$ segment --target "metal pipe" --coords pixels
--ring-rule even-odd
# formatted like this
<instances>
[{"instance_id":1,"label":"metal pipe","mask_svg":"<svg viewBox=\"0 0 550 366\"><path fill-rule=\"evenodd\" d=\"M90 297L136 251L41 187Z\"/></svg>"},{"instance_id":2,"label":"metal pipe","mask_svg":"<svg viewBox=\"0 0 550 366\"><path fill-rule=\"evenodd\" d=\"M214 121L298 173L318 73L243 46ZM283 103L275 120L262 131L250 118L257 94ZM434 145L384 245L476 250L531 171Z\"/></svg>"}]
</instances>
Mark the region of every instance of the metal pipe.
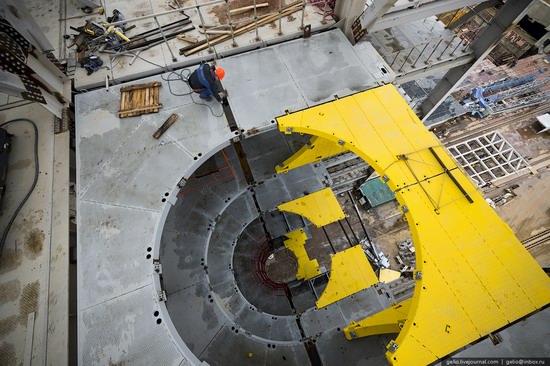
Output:
<instances>
[{"instance_id":1,"label":"metal pipe","mask_svg":"<svg viewBox=\"0 0 550 366\"><path fill-rule=\"evenodd\" d=\"M327 11L326 13L327 0L324 0L323 15L323 17L321 21L321 24L326 24L326 15Z\"/></svg>"},{"instance_id":2,"label":"metal pipe","mask_svg":"<svg viewBox=\"0 0 550 366\"><path fill-rule=\"evenodd\" d=\"M232 45L233 47L237 47L238 46L235 40L234 34L234 30L232 22L231 15L228 4L228 0L225 0L225 6L228 18L228 24L230 28L232 40L233 41Z\"/></svg>"},{"instance_id":3,"label":"metal pipe","mask_svg":"<svg viewBox=\"0 0 550 366\"><path fill-rule=\"evenodd\" d=\"M197 7L202 6L214 5L220 3L224 2L226 0L215 0L204 4L188 6L180 8L173 9L171 10L147 15L130 19L124 19L124 20L106 24L104 24L105 27L112 26L121 25L121 24L137 22L155 17L166 15L187 10L191 10Z\"/></svg>"},{"instance_id":4,"label":"metal pipe","mask_svg":"<svg viewBox=\"0 0 550 366\"><path fill-rule=\"evenodd\" d=\"M279 36L282 35L282 21L281 23L282 17L281 18L282 8L282 0L279 0L279 11L278 9L279 15L279 30L278 34Z\"/></svg>"},{"instance_id":5,"label":"metal pipe","mask_svg":"<svg viewBox=\"0 0 550 366\"><path fill-rule=\"evenodd\" d=\"M254 11L254 18L255 30L256 36L255 41L260 41L258 30L257 19L258 19L257 14L256 0L253 1Z\"/></svg>"},{"instance_id":6,"label":"metal pipe","mask_svg":"<svg viewBox=\"0 0 550 366\"><path fill-rule=\"evenodd\" d=\"M209 36L208 33L205 32L204 34L208 47L210 53L212 53L213 52L212 47L209 40ZM196 6L197 10L199 14L200 19L203 29L206 29L204 21L202 14L200 10L200 6Z\"/></svg>"},{"instance_id":7,"label":"metal pipe","mask_svg":"<svg viewBox=\"0 0 550 366\"><path fill-rule=\"evenodd\" d=\"M403 68L405 64L414 50L415 48L414 46L406 57L403 63L398 71L402 71Z\"/></svg>"},{"instance_id":8,"label":"metal pipe","mask_svg":"<svg viewBox=\"0 0 550 366\"><path fill-rule=\"evenodd\" d=\"M353 196L349 190L348 193L348 194L352 203L354 207L354 209L358 217L360 223L362 227L368 242L371 243L372 243L371 239L368 233L365 225L359 211Z\"/></svg>"},{"instance_id":9,"label":"metal pipe","mask_svg":"<svg viewBox=\"0 0 550 366\"><path fill-rule=\"evenodd\" d=\"M453 43L454 39L458 36L454 36L451 40L452 41L449 41L447 45L439 56L438 58L437 56L437 60L441 60L442 57L445 52L450 46Z\"/></svg>"},{"instance_id":10,"label":"metal pipe","mask_svg":"<svg viewBox=\"0 0 550 366\"><path fill-rule=\"evenodd\" d=\"M168 48L170 53L171 53L172 58L172 62L176 62L177 61L177 57L174 54L170 46L163 30L158 21L157 17L155 15L154 19L167 47ZM149 2L152 9L153 7L152 0L149 0Z\"/></svg>"},{"instance_id":11,"label":"metal pipe","mask_svg":"<svg viewBox=\"0 0 550 366\"><path fill-rule=\"evenodd\" d=\"M398 51L394 59L390 65L391 68L395 62L401 51L402 50Z\"/></svg>"},{"instance_id":12,"label":"metal pipe","mask_svg":"<svg viewBox=\"0 0 550 366\"><path fill-rule=\"evenodd\" d=\"M431 57L435 52L437 48L438 48L440 44L443 40L444 39L440 39L440 40L435 47L428 57L424 63L427 64L429 63Z\"/></svg>"},{"instance_id":13,"label":"metal pipe","mask_svg":"<svg viewBox=\"0 0 550 366\"><path fill-rule=\"evenodd\" d=\"M306 0L303 0L302 9L302 16L300 29L303 30L304 28L304 20L305 12Z\"/></svg>"},{"instance_id":14,"label":"metal pipe","mask_svg":"<svg viewBox=\"0 0 550 366\"><path fill-rule=\"evenodd\" d=\"M356 243L359 243L360 241L353 229L351 224L347 216L344 218L348 225L352 233L354 238L355 238Z\"/></svg>"},{"instance_id":15,"label":"metal pipe","mask_svg":"<svg viewBox=\"0 0 550 366\"><path fill-rule=\"evenodd\" d=\"M463 41L463 40L464 39L460 38L460 42L458 44L453 50L450 55L453 56L454 56L454 54L458 48L462 45Z\"/></svg>"},{"instance_id":16,"label":"metal pipe","mask_svg":"<svg viewBox=\"0 0 550 366\"><path fill-rule=\"evenodd\" d=\"M429 44L430 43L426 43L426 44L422 50L413 64L412 66L411 64L411 68L415 68L416 66L416 64L425 50Z\"/></svg>"}]
</instances>

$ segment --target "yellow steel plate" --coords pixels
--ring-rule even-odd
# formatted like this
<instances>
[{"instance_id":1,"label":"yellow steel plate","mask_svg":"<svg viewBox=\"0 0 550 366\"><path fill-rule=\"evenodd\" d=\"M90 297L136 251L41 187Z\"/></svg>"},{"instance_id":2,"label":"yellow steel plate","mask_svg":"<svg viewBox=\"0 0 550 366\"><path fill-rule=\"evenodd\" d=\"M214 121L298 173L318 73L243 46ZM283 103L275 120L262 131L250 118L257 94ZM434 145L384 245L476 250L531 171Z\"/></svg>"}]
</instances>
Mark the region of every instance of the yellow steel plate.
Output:
<instances>
[{"instance_id":1,"label":"yellow steel plate","mask_svg":"<svg viewBox=\"0 0 550 366\"><path fill-rule=\"evenodd\" d=\"M307 133L339 143L367 161L387 182L402 207L411 230L416 251L416 261L421 277L416 284L408 319L386 356L391 363L397 365L428 364L550 303L550 280L506 225L486 202L478 190L432 133L429 132L392 85L387 85L277 118L280 131L287 133Z\"/></svg>"},{"instance_id":2,"label":"yellow steel plate","mask_svg":"<svg viewBox=\"0 0 550 366\"><path fill-rule=\"evenodd\" d=\"M319 265L316 259L311 260L308 255L304 246L308 238L302 228L285 234L286 239L284 241L285 247L292 251L297 258L298 268L296 278L299 280L303 280L312 278L320 274L320 270Z\"/></svg>"},{"instance_id":3,"label":"yellow steel plate","mask_svg":"<svg viewBox=\"0 0 550 366\"><path fill-rule=\"evenodd\" d=\"M321 227L344 218L346 217L336 198L331 188L326 188L321 190L282 204L276 207L281 211L291 212L303 216L313 223L318 227Z\"/></svg>"},{"instance_id":4,"label":"yellow steel plate","mask_svg":"<svg viewBox=\"0 0 550 366\"><path fill-rule=\"evenodd\" d=\"M322 308L371 286L377 283L378 279L371 266L361 246L356 244L356 246L334 254L331 259L331 268L329 281L324 291L316 303L317 308Z\"/></svg>"},{"instance_id":5,"label":"yellow steel plate","mask_svg":"<svg viewBox=\"0 0 550 366\"><path fill-rule=\"evenodd\" d=\"M275 167L277 173L287 172L292 169L314 162L317 162L328 157L336 155L347 151L347 149L332 141L317 136L313 136L308 143L289 158L279 165Z\"/></svg>"},{"instance_id":6,"label":"yellow steel plate","mask_svg":"<svg viewBox=\"0 0 550 366\"><path fill-rule=\"evenodd\" d=\"M350 326L344 329L344 334L348 340L372 335L394 333L398 333L403 325L409 312L412 299L408 299L402 302L373 315L358 322L351 322Z\"/></svg>"},{"instance_id":7,"label":"yellow steel plate","mask_svg":"<svg viewBox=\"0 0 550 366\"><path fill-rule=\"evenodd\" d=\"M379 282L386 283L388 283L398 279L401 277L401 273L398 271L393 270L384 268L380 270L379 275Z\"/></svg>"}]
</instances>

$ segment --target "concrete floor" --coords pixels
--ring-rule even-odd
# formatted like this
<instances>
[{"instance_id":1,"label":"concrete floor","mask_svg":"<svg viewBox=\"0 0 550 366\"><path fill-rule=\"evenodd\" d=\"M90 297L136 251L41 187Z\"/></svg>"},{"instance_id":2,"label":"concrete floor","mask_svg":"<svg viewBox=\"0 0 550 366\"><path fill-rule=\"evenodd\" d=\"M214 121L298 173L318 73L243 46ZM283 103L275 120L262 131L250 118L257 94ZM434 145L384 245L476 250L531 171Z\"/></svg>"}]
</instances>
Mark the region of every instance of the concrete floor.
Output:
<instances>
[{"instance_id":1,"label":"concrete floor","mask_svg":"<svg viewBox=\"0 0 550 366\"><path fill-rule=\"evenodd\" d=\"M68 239L69 164L69 132L54 136L54 116L36 103L0 111L0 123L17 118L29 118L37 124L39 136L38 145L40 173L36 187L17 217L8 235L0 261L0 365L37 364L59 364L67 361L68 319L69 243ZM7 172L6 193L1 206L0 226L3 233L15 209L29 189L34 177L34 134L32 126L26 123L14 123L4 128L14 135Z\"/></svg>"}]
</instances>

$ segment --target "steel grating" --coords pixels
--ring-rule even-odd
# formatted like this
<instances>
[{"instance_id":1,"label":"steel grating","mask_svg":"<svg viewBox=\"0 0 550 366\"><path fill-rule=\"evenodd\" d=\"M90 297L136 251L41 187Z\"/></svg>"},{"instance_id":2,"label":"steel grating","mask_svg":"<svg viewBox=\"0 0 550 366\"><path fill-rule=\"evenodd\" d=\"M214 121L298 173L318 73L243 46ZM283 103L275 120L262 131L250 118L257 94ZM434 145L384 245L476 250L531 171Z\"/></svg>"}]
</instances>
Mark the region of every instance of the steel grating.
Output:
<instances>
[{"instance_id":1,"label":"steel grating","mask_svg":"<svg viewBox=\"0 0 550 366\"><path fill-rule=\"evenodd\" d=\"M495 131L448 147L448 149L458 162L475 182L479 186L513 174L518 174L524 170L529 168L529 164L511 145L498 131Z\"/></svg>"}]
</instances>

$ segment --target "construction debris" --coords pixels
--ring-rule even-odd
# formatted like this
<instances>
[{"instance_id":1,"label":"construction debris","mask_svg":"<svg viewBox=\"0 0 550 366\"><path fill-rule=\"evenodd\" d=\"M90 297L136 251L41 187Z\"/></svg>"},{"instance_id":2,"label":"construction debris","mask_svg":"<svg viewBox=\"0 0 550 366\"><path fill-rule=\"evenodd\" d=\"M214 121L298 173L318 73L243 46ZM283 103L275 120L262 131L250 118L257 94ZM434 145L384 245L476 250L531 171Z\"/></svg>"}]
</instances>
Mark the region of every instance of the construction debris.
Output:
<instances>
[{"instance_id":1,"label":"construction debris","mask_svg":"<svg viewBox=\"0 0 550 366\"><path fill-rule=\"evenodd\" d=\"M129 51L134 52L138 52L160 44L170 39L183 36L183 33L196 29L191 24L189 17L182 10L183 18L173 22L139 34L134 35L130 38L125 34L136 26L134 25L129 26L125 23L114 26L108 24L125 21L125 18L121 12L115 9L111 17L107 17L107 21L88 21L81 27L71 27L71 29L78 32L78 34L66 35L66 38L73 38L73 42L68 47L76 46L77 58L80 62L82 67L86 68L89 75L98 69L103 63L97 54L100 53L106 53L118 55Z\"/></svg>"},{"instance_id":2,"label":"construction debris","mask_svg":"<svg viewBox=\"0 0 550 366\"><path fill-rule=\"evenodd\" d=\"M184 41L185 41L191 44L196 44L198 41L199 40L195 37L184 34L180 34L175 37L179 40Z\"/></svg>"},{"instance_id":3,"label":"construction debris","mask_svg":"<svg viewBox=\"0 0 550 366\"><path fill-rule=\"evenodd\" d=\"M142 114L157 113L162 106L159 102L159 87L161 86L161 82L150 82L142 84L137 84L121 88L121 92L120 109L118 113L118 118L123 118L142 115Z\"/></svg>"},{"instance_id":4,"label":"construction debris","mask_svg":"<svg viewBox=\"0 0 550 366\"><path fill-rule=\"evenodd\" d=\"M389 268L390 264L389 260L386 256L382 251L379 246L374 243L369 241L365 238L360 242L367 257L371 263L379 268Z\"/></svg>"},{"instance_id":5,"label":"construction debris","mask_svg":"<svg viewBox=\"0 0 550 366\"><path fill-rule=\"evenodd\" d=\"M103 62L98 56L94 55L90 55L83 58L80 63L81 67L86 69L87 71L87 75L91 75L94 72L101 68L103 64Z\"/></svg>"},{"instance_id":6,"label":"construction debris","mask_svg":"<svg viewBox=\"0 0 550 366\"><path fill-rule=\"evenodd\" d=\"M265 15L267 16L260 17L256 20L252 19L239 25L235 29L232 34L226 34L220 35L203 40L200 41L195 44L184 47L179 50L180 55L188 56L204 50L213 45L216 45L225 41L229 40L234 36L238 36L254 29L255 26L262 26L270 23L282 17L288 16L302 9L303 4L300 0L282 8L281 14Z\"/></svg>"},{"instance_id":7,"label":"construction debris","mask_svg":"<svg viewBox=\"0 0 550 366\"><path fill-rule=\"evenodd\" d=\"M403 242L397 243L399 253L396 257L396 260L400 265L399 271L402 273L412 271L416 268L416 260L415 249L411 239L407 239L407 240Z\"/></svg>"}]
</instances>

